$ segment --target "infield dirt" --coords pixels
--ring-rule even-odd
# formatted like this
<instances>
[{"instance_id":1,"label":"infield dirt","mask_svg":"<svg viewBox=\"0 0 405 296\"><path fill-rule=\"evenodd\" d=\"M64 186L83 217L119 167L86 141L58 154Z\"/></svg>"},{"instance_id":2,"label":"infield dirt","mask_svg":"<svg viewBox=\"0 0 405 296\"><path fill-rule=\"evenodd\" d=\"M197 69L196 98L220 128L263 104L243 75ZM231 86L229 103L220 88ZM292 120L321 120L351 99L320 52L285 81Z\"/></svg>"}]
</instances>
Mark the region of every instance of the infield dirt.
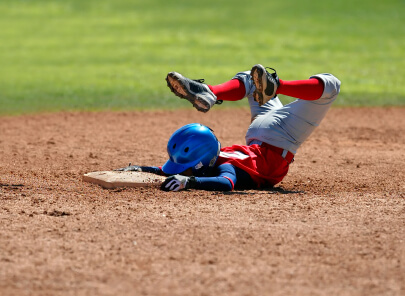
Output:
<instances>
[{"instance_id":1,"label":"infield dirt","mask_svg":"<svg viewBox=\"0 0 405 296\"><path fill-rule=\"evenodd\" d=\"M129 163L143 165L162 165L166 160L166 144L172 132L186 123L199 122L212 127L223 146L244 143L244 135L250 120L249 109L222 109L218 108L204 114L191 110L151 112L60 113L0 118L0 295L405 295L405 108L335 108L330 111L320 126L298 152L286 178L274 189L222 192L187 191L175 193L162 192L157 188L127 188L108 190L82 181L83 174L93 171L109 170L125 166Z\"/></svg>"}]
</instances>

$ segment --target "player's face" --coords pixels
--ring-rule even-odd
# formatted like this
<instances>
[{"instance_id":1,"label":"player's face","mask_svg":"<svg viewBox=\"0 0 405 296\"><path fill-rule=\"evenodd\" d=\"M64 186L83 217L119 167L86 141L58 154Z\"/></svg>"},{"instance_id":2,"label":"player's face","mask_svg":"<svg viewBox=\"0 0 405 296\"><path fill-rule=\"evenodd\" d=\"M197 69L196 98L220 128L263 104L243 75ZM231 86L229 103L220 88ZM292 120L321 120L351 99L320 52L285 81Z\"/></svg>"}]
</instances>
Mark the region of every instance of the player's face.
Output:
<instances>
[{"instance_id":1,"label":"player's face","mask_svg":"<svg viewBox=\"0 0 405 296\"><path fill-rule=\"evenodd\" d=\"M190 168L184 171L185 172L180 173L180 175L187 176L193 176L192 168Z\"/></svg>"}]
</instances>

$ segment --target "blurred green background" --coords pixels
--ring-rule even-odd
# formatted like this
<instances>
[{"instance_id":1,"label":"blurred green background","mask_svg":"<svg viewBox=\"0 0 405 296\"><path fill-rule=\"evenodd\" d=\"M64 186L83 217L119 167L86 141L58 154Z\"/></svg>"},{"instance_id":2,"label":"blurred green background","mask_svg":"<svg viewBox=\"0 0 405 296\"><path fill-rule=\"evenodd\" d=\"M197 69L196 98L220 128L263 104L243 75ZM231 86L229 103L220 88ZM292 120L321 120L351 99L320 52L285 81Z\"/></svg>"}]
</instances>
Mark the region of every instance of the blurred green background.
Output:
<instances>
[{"instance_id":1,"label":"blurred green background","mask_svg":"<svg viewBox=\"0 0 405 296\"><path fill-rule=\"evenodd\" d=\"M135 110L165 108L192 108L188 102L176 99L166 86L165 77L168 71L176 71L194 79L205 78L207 84L218 84L233 77L236 72L250 69L256 63L276 68L281 78L289 80L304 79L315 73L330 72L342 81L341 94L336 106L380 106L405 105L405 0L373 1L324 1L310 0L274 1L208 0L204 1L122 0L109 1L99 0L0 0L0 115L8 115L66 110ZM220 106L243 106L245 102Z\"/></svg>"}]
</instances>

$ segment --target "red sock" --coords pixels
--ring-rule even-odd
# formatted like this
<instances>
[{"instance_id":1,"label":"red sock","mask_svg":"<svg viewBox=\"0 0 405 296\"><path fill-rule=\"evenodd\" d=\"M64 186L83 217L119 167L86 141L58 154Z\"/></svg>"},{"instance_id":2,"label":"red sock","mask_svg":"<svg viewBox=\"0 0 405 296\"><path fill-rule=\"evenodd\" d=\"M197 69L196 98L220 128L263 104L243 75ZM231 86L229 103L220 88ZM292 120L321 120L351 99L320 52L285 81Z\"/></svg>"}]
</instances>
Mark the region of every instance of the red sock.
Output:
<instances>
[{"instance_id":1,"label":"red sock","mask_svg":"<svg viewBox=\"0 0 405 296\"><path fill-rule=\"evenodd\" d=\"M277 94L281 94L297 98L304 100L316 100L320 98L323 94L324 88L323 82L319 79L315 78L313 78L306 80L286 81L280 79L280 84L276 92Z\"/></svg>"},{"instance_id":2,"label":"red sock","mask_svg":"<svg viewBox=\"0 0 405 296\"><path fill-rule=\"evenodd\" d=\"M208 86L213 93L217 96L217 100L234 101L240 100L244 98L246 92L245 87L243 82L237 79L233 79L231 80L226 82L222 84L213 86L212 85L208 85Z\"/></svg>"}]
</instances>

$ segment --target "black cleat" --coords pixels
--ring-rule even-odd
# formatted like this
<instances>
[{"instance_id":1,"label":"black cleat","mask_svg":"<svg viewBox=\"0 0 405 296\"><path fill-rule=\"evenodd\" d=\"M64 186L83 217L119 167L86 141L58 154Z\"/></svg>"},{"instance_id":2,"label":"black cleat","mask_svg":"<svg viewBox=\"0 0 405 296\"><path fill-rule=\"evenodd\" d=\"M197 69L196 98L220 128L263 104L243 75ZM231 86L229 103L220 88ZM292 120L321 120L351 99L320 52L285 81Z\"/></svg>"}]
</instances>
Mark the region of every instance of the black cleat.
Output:
<instances>
[{"instance_id":1,"label":"black cleat","mask_svg":"<svg viewBox=\"0 0 405 296\"><path fill-rule=\"evenodd\" d=\"M253 82L256 88L256 89L253 93L254 100L258 102L260 106L264 104L276 96L276 91L280 84L278 76L275 69L267 67L266 68L259 64L252 67L250 75ZM270 73L265 69L270 69L274 71L274 73Z\"/></svg>"},{"instance_id":2,"label":"black cleat","mask_svg":"<svg viewBox=\"0 0 405 296\"><path fill-rule=\"evenodd\" d=\"M197 80L192 80L187 78L176 72L169 72L166 78L167 85L175 95L181 98L186 99L193 104L194 107L199 111L204 112L208 112L214 104L220 104L223 102L221 100L217 101L217 98L207 85L203 83L204 81L203 79Z\"/></svg>"}]
</instances>

